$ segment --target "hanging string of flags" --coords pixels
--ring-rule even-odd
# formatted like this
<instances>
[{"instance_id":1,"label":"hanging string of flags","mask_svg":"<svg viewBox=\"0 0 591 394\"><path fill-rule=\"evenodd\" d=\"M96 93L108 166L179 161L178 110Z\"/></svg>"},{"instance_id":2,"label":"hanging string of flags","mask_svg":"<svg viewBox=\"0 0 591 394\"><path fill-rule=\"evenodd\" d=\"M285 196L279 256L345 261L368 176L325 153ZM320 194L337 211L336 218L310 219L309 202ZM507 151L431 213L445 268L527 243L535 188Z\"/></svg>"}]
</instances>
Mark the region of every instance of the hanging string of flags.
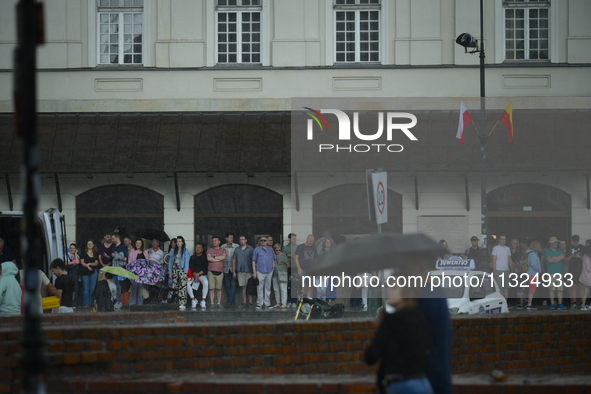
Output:
<instances>
[{"instance_id":1,"label":"hanging string of flags","mask_svg":"<svg viewBox=\"0 0 591 394\"><path fill-rule=\"evenodd\" d=\"M471 121L477 133L479 132L471 117L465 104L462 99L461 104L459 122L456 138L459 139L461 146L464 146L464 129ZM507 129L508 131L508 141L512 143L513 137L513 128L512 105L512 100L507 106L501 116L497 121L491 131L487 137L490 136L500 121Z\"/></svg>"}]
</instances>

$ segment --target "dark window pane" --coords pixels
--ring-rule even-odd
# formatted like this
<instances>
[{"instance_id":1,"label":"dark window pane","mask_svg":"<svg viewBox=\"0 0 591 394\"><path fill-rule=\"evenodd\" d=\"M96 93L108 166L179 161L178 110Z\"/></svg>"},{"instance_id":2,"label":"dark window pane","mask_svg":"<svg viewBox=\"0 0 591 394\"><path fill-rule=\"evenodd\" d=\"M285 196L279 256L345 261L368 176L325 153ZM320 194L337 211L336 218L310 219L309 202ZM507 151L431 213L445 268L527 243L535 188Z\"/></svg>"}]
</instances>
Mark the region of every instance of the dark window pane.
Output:
<instances>
[{"instance_id":1,"label":"dark window pane","mask_svg":"<svg viewBox=\"0 0 591 394\"><path fill-rule=\"evenodd\" d=\"M255 63L259 63L261 62L260 58L260 54L253 54L252 57L252 62Z\"/></svg>"}]
</instances>

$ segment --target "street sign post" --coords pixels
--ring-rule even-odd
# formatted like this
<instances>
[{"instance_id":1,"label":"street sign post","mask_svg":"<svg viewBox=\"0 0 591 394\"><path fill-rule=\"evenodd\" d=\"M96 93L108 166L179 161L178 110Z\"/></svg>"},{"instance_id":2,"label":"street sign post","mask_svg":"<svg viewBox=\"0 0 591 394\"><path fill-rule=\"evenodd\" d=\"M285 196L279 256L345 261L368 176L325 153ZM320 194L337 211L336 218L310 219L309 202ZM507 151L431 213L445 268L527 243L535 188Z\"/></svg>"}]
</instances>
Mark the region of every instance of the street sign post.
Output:
<instances>
[{"instance_id":1,"label":"street sign post","mask_svg":"<svg viewBox=\"0 0 591 394\"><path fill-rule=\"evenodd\" d=\"M368 202L369 217L370 221L375 221L378 226L378 233L381 233L381 224L387 223L388 219L387 204L387 172L378 169L374 170L367 170L366 173L367 182Z\"/></svg>"}]
</instances>

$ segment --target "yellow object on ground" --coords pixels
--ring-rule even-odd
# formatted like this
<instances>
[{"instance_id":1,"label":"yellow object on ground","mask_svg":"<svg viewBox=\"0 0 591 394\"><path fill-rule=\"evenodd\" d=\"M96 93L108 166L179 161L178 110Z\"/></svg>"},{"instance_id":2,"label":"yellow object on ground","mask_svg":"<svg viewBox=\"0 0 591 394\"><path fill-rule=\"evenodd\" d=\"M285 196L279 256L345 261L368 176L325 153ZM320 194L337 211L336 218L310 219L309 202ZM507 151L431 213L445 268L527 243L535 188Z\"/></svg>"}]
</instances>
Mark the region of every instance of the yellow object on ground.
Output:
<instances>
[{"instance_id":1,"label":"yellow object on ground","mask_svg":"<svg viewBox=\"0 0 591 394\"><path fill-rule=\"evenodd\" d=\"M43 310L45 310L60 307L60 301L58 297L54 296L49 296L51 297L43 297L42 300L42 304Z\"/></svg>"}]
</instances>

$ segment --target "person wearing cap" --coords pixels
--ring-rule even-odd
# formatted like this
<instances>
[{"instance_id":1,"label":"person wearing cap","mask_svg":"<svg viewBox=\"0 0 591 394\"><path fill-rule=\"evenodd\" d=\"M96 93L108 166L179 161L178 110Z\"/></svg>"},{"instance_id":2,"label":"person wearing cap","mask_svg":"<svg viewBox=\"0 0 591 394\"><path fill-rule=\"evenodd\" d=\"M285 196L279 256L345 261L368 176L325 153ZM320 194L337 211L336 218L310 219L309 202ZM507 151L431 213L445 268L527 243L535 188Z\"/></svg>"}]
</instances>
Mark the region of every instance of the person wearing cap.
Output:
<instances>
[{"instance_id":1,"label":"person wearing cap","mask_svg":"<svg viewBox=\"0 0 591 394\"><path fill-rule=\"evenodd\" d=\"M547 271L552 277L552 282L549 287L551 310L565 310L566 308L562 303L563 294L562 271L562 262L565 258L564 251L558 247L559 240L555 237L551 237L547 243L551 246L544 252L544 258L547 264ZM558 292L558 305L555 304L555 292Z\"/></svg>"},{"instance_id":2,"label":"person wearing cap","mask_svg":"<svg viewBox=\"0 0 591 394\"><path fill-rule=\"evenodd\" d=\"M467 249L466 250L464 254L466 259L470 259L474 260L476 270L479 270L483 267L480 267L480 249L478 245L479 237L475 236L470 237L471 247Z\"/></svg>"}]
</instances>

